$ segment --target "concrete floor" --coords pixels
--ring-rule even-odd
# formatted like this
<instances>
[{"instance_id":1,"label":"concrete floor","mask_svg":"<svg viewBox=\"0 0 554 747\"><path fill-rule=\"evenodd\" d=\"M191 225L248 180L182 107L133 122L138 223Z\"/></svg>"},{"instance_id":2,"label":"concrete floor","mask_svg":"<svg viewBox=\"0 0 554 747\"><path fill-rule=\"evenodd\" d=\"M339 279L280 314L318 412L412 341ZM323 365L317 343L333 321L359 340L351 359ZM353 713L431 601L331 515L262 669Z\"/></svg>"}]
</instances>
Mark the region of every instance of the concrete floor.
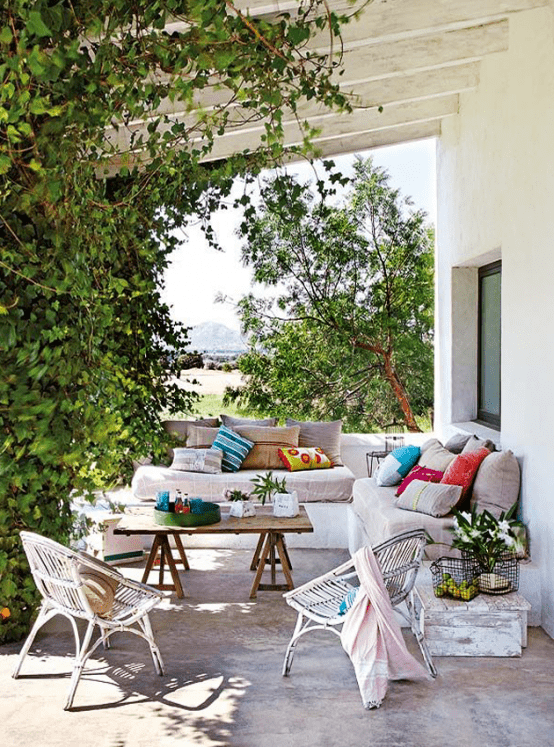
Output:
<instances>
[{"instance_id":1,"label":"concrete floor","mask_svg":"<svg viewBox=\"0 0 554 747\"><path fill-rule=\"evenodd\" d=\"M62 621L53 633L39 637L18 681L9 678L21 644L0 647L0 670L3 686L0 714L4 744L43 747L77 744L81 747L147 747L179 744L188 747L401 747L544 747L554 744L554 642L539 628L530 628L529 645L520 659L437 658L438 680L427 682L391 682L385 702L379 710L364 711L351 664L335 636L327 632L316 633L300 641L290 678L281 677L282 660L296 617L278 592L259 592L256 602L248 599L252 577L249 550L189 550L191 570L181 575L188 595L182 601L169 594L161 607L152 613L152 623L166 664L166 676L156 676L145 643L128 634L114 637L111 651L100 650L88 666L77 691L73 711L62 711L69 682L71 638ZM296 585L342 562L348 556L343 551L291 550ZM139 566L122 566L123 572L140 580ZM420 656L412 636L404 631L410 651Z\"/></svg>"}]
</instances>

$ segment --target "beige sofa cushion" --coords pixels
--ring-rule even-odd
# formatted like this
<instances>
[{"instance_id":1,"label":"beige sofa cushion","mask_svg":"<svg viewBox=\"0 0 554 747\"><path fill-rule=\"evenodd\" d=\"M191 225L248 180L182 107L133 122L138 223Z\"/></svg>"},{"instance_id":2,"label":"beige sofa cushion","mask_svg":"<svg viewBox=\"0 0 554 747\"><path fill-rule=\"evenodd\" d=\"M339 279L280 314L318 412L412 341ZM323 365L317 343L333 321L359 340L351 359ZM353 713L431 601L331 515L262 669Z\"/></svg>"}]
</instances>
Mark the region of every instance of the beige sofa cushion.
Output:
<instances>
[{"instance_id":1,"label":"beige sofa cushion","mask_svg":"<svg viewBox=\"0 0 554 747\"><path fill-rule=\"evenodd\" d=\"M249 425L251 426L236 426L232 429L255 444L242 463L241 469L270 469L283 469L284 466L278 454L279 448L286 448L297 447L300 430L300 426L280 427L266 427Z\"/></svg>"},{"instance_id":2,"label":"beige sofa cushion","mask_svg":"<svg viewBox=\"0 0 554 747\"><path fill-rule=\"evenodd\" d=\"M511 450L504 450L498 452L494 452L487 456L481 464L475 478L470 505L477 505L479 511L487 510L497 518L501 512L505 512L517 501L519 494L521 477L519 463Z\"/></svg>"},{"instance_id":3,"label":"beige sofa cushion","mask_svg":"<svg viewBox=\"0 0 554 747\"><path fill-rule=\"evenodd\" d=\"M477 451L483 447L487 449L491 452L495 451L495 446L494 442L488 439L482 439L474 435L472 435L468 440L464 446L461 453L465 453L464 454Z\"/></svg>"},{"instance_id":4,"label":"beige sofa cushion","mask_svg":"<svg viewBox=\"0 0 554 747\"><path fill-rule=\"evenodd\" d=\"M426 482L418 479L412 481L397 499L395 504L402 509L422 513L437 517L447 516L460 500L462 493L462 487L457 485Z\"/></svg>"},{"instance_id":5,"label":"beige sofa cushion","mask_svg":"<svg viewBox=\"0 0 554 747\"><path fill-rule=\"evenodd\" d=\"M278 421L276 417L257 420L231 416L223 414L220 415L222 424L234 430L238 427L249 426L265 426L269 427L276 426Z\"/></svg>"},{"instance_id":6,"label":"beige sofa cushion","mask_svg":"<svg viewBox=\"0 0 554 747\"><path fill-rule=\"evenodd\" d=\"M342 429L342 420L330 421L299 421L288 418L286 422L287 426L300 426L300 432L298 445L302 447L318 447L322 449L326 455L332 462L334 466L344 466L340 454L340 437Z\"/></svg>"},{"instance_id":7,"label":"beige sofa cushion","mask_svg":"<svg viewBox=\"0 0 554 747\"><path fill-rule=\"evenodd\" d=\"M423 445L421 451L421 455L418 461L418 465L427 468L440 471L445 472L450 463L455 459L456 455L447 450L437 439L432 439Z\"/></svg>"},{"instance_id":8,"label":"beige sofa cushion","mask_svg":"<svg viewBox=\"0 0 554 747\"><path fill-rule=\"evenodd\" d=\"M418 512L402 510L396 506L395 487L378 487L373 478L363 478L355 481L353 488L353 500L352 507L361 524L371 546L373 546L404 531L420 528L424 528L435 542L426 546L425 554L428 559L433 560L445 555L459 556L459 552L451 549L452 534L449 530L453 525L453 516L437 517Z\"/></svg>"},{"instance_id":9,"label":"beige sofa cushion","mask_svg":"<svg viewBox=\"0 0 554 747\"><path fill-rule=\"evenodd\" d=\"M188 445L188 439L190 434L191 428L203 426L206 427L218 427L219 423L218 418L206 418L195 421L187 420L173 420L163 421L162 425L165 431L170 435L183 442L184 445Z\"/></svg>"},{"instance_id":10,"label":"beige sofa cushion","mask_svg":"<svg viewBox=\"0 0 554 747\"><path fill-rule=\"evenodd\" d=\"M210 448L215 440L219 431L218 427L191 426L189 430L188 445L191 448Z\"/></svg>"}]
</instances>

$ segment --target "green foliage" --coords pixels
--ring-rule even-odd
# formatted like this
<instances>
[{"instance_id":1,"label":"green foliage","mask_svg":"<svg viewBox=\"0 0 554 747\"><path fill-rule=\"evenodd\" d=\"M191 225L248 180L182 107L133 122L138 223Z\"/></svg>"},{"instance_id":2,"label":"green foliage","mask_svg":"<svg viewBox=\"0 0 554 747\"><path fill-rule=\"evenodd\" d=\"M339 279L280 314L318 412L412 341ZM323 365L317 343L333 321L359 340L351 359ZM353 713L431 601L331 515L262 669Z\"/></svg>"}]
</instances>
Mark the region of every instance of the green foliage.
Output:
<instances>
[{"instance_id":1,"label":"green foliage","mask_svg":"<svg viewBox=\"0 0 554 747\"><path fill-rule=\"evenodd\" d=\"M27 628L37 598L17 533L27 528L66 543L72 532L71 495L107 486L128 477L134 457L164 454L160 412L190 412L196 398L174 384L175 358L171 351L184 349L187 331L171 322L168 308L161 302L160 287L169 256L177 242L175 230L200 216L210 236L209 213L229 193L235 174L253 174L284 156L282 116L307 96L344 108L349 105L330 78L335 63L307 50L303 42L327 23L335 34L341 18L317 15L323 0L303 5L298 17L278 16L273 22L245 17L227 0L162 1L90 0L67 3L48 0L15 0L0 7L0 347L3 359L0 380L0 416L3 437L0 452L0 604L10 608L11 616L0 628L1 640L17 639ZM221 161L209 160L215 139L238 122L264 121L266 129L259 149ZM214 105L208 109L197 104L204 93ZM170 20L175 31L164 31ZM183 115L171 115L174 105Z\"/></svg>"},{"instance_id":2,"label":"green foliage","mask_svg":"<svg viewBox=\"0 0 554 747\"><path fill-rule=\"evenodd\" d=\"M399 192L388 185L389 176L369 160L358 159L345 201L338 205L327 185L320 180L317 193L286 175L278 175L264 190L262 204L244 237L243 260L252 266L255 280L276 288L277 296L271 299L246 296L240 303L243 326L250 332L251 350L239 359L239 367L248 377L248 385L241 395L241 401L281 416L344 418L347 430L378 430L393 422L404 422L408 430L420 430L413 413L426 413L433 399L433 232L425 223L425 213L411 209L411 200L401 200Z\"/></svg>"},{"instance_id":3,"label":"green foliage","mask_svg":"<svg viewBox=\"0 0 554 747\"><path fill-rule=\"evenodd\" d=\"M287 492L286 483L286 478L278 479L280 478L273 477L273 473L271 471L261 475L256 475L251 481L254 487L250 494L257 497L264 506L266 500L271 500L273 494L281 492L282 493Z\"/></svg>"},{"instance_id":4,"label":"green foliage","mask_svg":"<svg viewBox=\"0 0 554 747\"><path fill-rule=\"evenodd\" d=\"M239 489L229 490L225 491L225 496L227 500L232 502L241 501L246 501L250 500L250 494L246 493Z\"/></svg>"}]
</instances>

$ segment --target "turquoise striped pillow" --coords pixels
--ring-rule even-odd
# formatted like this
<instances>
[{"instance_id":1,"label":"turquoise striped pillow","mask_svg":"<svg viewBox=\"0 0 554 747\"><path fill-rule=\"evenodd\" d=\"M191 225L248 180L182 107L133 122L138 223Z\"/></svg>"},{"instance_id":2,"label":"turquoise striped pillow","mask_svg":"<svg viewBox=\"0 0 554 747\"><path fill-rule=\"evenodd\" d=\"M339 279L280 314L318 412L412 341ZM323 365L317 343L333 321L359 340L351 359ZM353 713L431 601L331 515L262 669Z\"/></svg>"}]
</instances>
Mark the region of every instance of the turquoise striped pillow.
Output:
<instances>
[{"instance_id":1,"label":"turquoise striped pillow","mask_svg":"<svg viewBox=\"0 0 554 747\"><path fill-rule=\"evenodd\" d=\"M218 433L211 447L223 451L222 468L222 472L235 472L239 470L244 460L254 445L254 442L247 439L226 426L222 425L219 429Z\"/></svg>"}]
</instances>

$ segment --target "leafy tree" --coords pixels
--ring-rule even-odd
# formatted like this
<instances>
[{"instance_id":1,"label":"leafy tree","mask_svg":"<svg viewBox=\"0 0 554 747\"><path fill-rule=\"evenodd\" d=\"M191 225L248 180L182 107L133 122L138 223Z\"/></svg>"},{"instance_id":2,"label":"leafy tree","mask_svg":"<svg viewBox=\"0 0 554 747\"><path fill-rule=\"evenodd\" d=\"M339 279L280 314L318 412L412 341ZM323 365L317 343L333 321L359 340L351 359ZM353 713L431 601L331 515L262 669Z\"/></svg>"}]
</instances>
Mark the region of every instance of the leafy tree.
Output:
<instances>
[{"instance_id":1,"label":"leafy tree","mask_svg":"<svg viewBox=\"0 0 554 747\"><path fill-rule=\"evenodd\" d=\"M283 116L296 112L303 98L315 98L327 106L349 107L331 76L338 63L308 49L309 39L326 26L335 37L344 18L326 12L324 0L303 3L297 15L255 19L240 12L231 0L73 0L13 0L0 6L0 366L0 601L12 614L0 627L0 641L18 637L26 631L36 598L17 531L26 528L65 542L72 531L70 495L108 486L128 475L133 458L163 449L160 411L191 411L192 396L171 384L177 358L168 352L185 348L187 331L173 324L160 296L161 280L177 240L175 230L200 215L209 234L209 212L229 194L235 174L254 174L284 157ZM210 156L217 138L235 126L258 121L265 126L259 146L221 162ZM306 149L311 130L305 126ZM204 95L211 106L200 106Z\"/></svg>"},{"instance_id":2,"label":"leafy tree","mask_svg":"<svg viewBox=\"0 0 554 747\"><path fill-rule=\"evenodd\" d=\"M284 415L294 412L299 416L344 417L349 429L383 427L392 422L403 422L410 431L419 431L415 413L424 413L433 401L433 233L425 222L425 212L411 208L411 199L402 200L399 191L390 186L388 175L369 160L357 159L346 198L341 205L332 200L331 188L319 180L316 196L308 185L301 185L285 173L277 176L265 187L255 221L244 231L243 261L252 266L255 280L276 288L275 298L245 297L239 304L243 325L251 334L251 349L238 363L250 382L239 396L251 406Z\"/></svg>"}]
</instances>

